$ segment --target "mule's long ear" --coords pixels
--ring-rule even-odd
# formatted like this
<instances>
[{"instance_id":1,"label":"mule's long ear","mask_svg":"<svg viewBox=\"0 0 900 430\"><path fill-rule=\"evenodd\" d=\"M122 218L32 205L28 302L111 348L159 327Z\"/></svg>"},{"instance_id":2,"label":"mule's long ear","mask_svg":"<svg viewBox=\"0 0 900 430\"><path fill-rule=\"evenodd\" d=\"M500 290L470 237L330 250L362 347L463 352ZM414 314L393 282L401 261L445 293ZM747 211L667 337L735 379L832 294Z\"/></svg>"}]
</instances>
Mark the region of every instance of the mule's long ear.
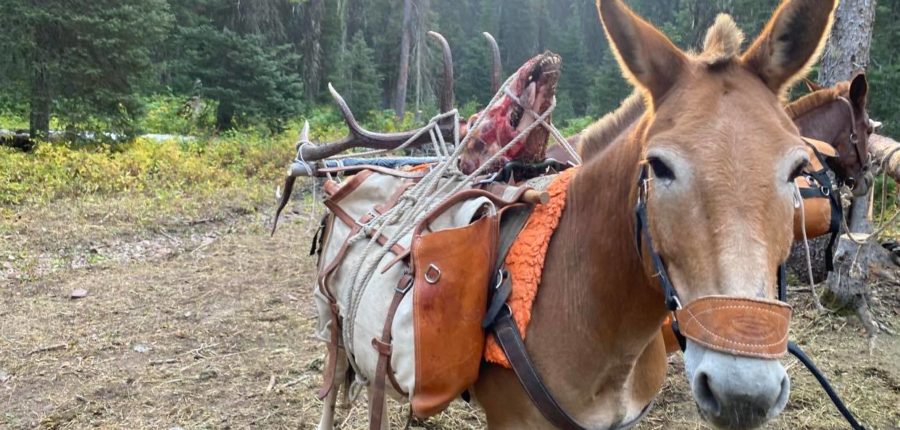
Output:
<instances>
[{"instance_id":1,"label":"mule's long ear","mask_svg":"<svg viewBox=\"0 0 900 430\"><path fill-rule=\"evenodd\" d=\"M757 73L771 90L779 95L797 79L807 73L809 68L816 62L830 31L837 0L788 0L783 2L759 36L743 55L742 60L749 68Z\"/></svg>"},{"instance_id":2,"label":"mule's long ear","mask_svg":"<svg viewBox=\"0 0 900 430\"><path fill-rule=\"evenodd\" d=\"M868 84L865 73L858 73L853 79L850 86L849 93L850 99L857 108L865 110L867 102Z\"/></svg>"},{"instance_id":3,"label":"mule's long ear","mask_svg":"<svg viewBox=\"0 0 900 430\"><path fill-rule=\"evenodd\" d=\"M597 0L597 8L606 34L612 49L626 77L634 84L647 90L655 103L661 99L672 87L687 64L687 57L665 36L650 24L637 16L619 0Z\"/></svg>"}]
</instances>

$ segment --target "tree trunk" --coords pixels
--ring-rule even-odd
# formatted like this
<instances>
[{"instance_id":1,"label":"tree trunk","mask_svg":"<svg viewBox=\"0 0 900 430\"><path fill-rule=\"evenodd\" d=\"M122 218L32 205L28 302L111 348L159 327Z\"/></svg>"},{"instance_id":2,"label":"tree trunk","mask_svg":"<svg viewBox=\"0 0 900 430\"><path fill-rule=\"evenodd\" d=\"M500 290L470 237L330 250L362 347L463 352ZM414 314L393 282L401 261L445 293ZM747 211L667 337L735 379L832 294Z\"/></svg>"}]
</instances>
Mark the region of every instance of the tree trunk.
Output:
<instances>
[{"instance_id":1,"label":"tree trunk","mask_svg":"<svg viewBox=\"0 0 900 430\"><path fill-rule=\"evenodd\" d=\"M324 73L323 44L323 23L326 11L324 0L312 0L306 4L302 22L294 43L300 46L305 67L303 67L304 81L307 97L311 100L316 100L321 92L321 84Z\"/></svg>"},{"instance_id":2,"label":"tree trunk","mask_svg":"<svg viewBox=\"0 0 900 430\"><path fill-rule=\"evenodd\" d=\"M40 29L35 29L35 45L31 62L32 73L29 130L32 139L47 139L49 135L50 120L52 99L50 89L50 80L47 60L50 44L49 35Z\"/></svg>"},{"instance_id":3,"label":"tree trunk","mask_svg":"<svg viewBox=\"0 0 900 430\"><path fill-rule=\"evenodd\" d=\"M34 64L34 70L30 108L30 116L29 131L32 139L47 139L49 135L51 107L51 99L46 65L40 64Z\"/></svg>"},{"instance_id":4,"label":"tree trunk","mask_svg":"<svg viewBox=\"0 0 900 430\"><path fill-rule=\"evenodd\" d=\"M869 62L870 47L872 38L876 7L876 0L841 0L835 15L835 20L831 34L822 57L821 70L817 79L823 86L830 87L841 81L849 79L855 71L865 69Z\"/></svg>"},{"instance_id":5,"label":"tree trunk","mask_svg":"<svg viewBox=\"0 0 900 430\"><path fill-rule=\"evenodd\" d=\"M818 79L825 87L830 87L841 81L849 79L855 72L866 68L868 64L876 7L876 0L841 0L835 15L835 22L823 55L821 69ZM845 234L839 241L835 254L835 271L829 274L823 297L829 308L853 310L866 327L869 337L873 341L879 330L869 311L869 293L866 283L869 271L870 256L884 250L878 244L867 240L865 244L858 244ZM852 233L872 233L872 225L868 217L869 204L872 194L872 189L865 197L854 198L848 213L848 224Z\"/></svg>"},{"instance_id":6,"label":"tree trunk","mask_svg":"<svg viewBox=\"0 0 900 430\"><path fill-rule=\"evenodd\" d=\"M405 113L408 82L410 61L409 62L412 27L412 4L413 0L404 0L402 31L400 54L400 62L399 73L396 90L395 103L395 111L398 118L402 118Z\"/></svg>"},{"instance_id":7,"label":"tree trunk","mask_svg":"<svg viewBox=\"0 0 900 430\"><path fill-rule=\"evenodd\" d=\"M232 129L233 127L234 107L229 103L223 101L219 103L216 114L216 129L219 131L223 131Z\"/></svg>"}]
</instances>

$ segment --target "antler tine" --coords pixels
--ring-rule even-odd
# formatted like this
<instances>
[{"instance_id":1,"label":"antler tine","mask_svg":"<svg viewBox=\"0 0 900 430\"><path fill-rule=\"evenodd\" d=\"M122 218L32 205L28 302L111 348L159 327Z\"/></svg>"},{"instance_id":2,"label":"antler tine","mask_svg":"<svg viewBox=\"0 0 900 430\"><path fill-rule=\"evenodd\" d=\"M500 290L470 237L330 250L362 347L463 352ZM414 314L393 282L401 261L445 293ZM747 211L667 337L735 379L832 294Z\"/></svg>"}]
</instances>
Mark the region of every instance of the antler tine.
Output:
<instances>
[{"instance_id":1,"label":"antler tine","mask_svg":"<svg viewBox=\"0 0 900 430\"><path fill-rule=\"evenodd\" d=\"M299 141L300 143L304 143L309 142L309 135L310 127L309 122L307 119L304 123L304 125L300 134Z\"/></svg>"},{"instance_id":2,"label":"antler tine","mask_svg":"<svg viewBox=\"0 0 900 430\"><path fill-rule=\"evenodd\" d=\"M482 32L483 36L487 39L491 48L492 58L491 90L492 94L496 94L500 90L502 71L502 65L499 46L495 38L489 32Z\"/></svg>"},{"instance_id":3,"label":"antler tine","mask_svg":"<svg viewBox=\"0 0 900 430\"><path fill-rule=\"evenodd\" d=\"M444 36L439 33L430 30L427 34L438 42L441 46L443 54L444 76L444 82L440 97L440 106L441 112L448 112L453 109L454 101L454 78L452 54L450 47Z\"/></svg>"},{"instance_id":4,"label":"antler tine","mask_svg":"<svg viewBox=\"0 0 900 430\"><path fill-rule=\"evenodd\" d=\"M343 97L335 89L329 82L328 88L338 107L350 132L348 136L338 141L315 146L307 145L300 148L300 155L305 162L315 162L340 153L353 148L362 147L381 150L388 150L395 149L411 139L415 138L410 145L415 146L423 143L430 142L430 133L420 133L423 129L394 133L379 133L366 130L359 125ZM453 129L452 124L446 125L442 124L440 128L443 137L448 140L453 140Z\"/></svg>"}]
</instances>

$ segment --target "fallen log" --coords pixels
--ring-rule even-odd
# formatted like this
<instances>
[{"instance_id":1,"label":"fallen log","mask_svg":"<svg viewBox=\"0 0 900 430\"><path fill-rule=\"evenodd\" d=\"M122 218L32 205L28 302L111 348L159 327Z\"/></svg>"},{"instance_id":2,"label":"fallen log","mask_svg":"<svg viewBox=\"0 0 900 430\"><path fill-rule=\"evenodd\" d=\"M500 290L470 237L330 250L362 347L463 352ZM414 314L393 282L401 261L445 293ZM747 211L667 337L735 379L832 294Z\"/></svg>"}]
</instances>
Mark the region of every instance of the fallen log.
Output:
<instances>
[{"instance_id":1,"label":"fallen log","mask_svg":"<svg viewBox=\"0 0 900 430\"><path fill-rule=\"evenodd\" d=\"M875 166L881 167L883 172L892 178L896 181L900 182L900 143L888 137L882 135L874 134L869 137L869 147L873 157L872 160Z\"/></svg>"}]
</instances>

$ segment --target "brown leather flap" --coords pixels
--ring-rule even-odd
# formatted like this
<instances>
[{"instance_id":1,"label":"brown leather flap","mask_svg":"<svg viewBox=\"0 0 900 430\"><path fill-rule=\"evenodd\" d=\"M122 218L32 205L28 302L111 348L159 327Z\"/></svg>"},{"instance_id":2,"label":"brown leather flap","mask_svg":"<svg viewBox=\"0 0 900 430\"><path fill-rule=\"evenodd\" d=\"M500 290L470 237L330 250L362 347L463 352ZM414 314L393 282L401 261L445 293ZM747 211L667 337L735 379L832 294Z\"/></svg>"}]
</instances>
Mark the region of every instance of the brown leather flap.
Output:
<instances>
[{"instance_id":1,"label":"brown leather flap","mask_svg":"<svg viewBox=\"0 0 900 430\"><path fill-rule=\"evenodd\" d=\"M441 230L429 234L417 235L414 239L412 249L412 263L415 275L414 302L416 380L411 402L413 413L420 418L428 417L440 412L477 380L485 339L481 323L487 304L488 285L495 256L498 233L498 217L496 215L483 218L465 227Z\"/></svg>"},{"instance_id":2,"label":"brown leather flap","mask_svg":"<svg viewBox=\"0 0 900 430\"><path fill-rule=\"evenodd\" d=\"M837 155L836 149L830 144L826 142L820 140L814 139L807 137L803 137L803 140L816 149L820 153L828 157L836 157ZM815 154L810 154L811 159L815 158Z\"/></svg>"},{"instance_id":3,"label":"brown leather flap","mask_svg":"<svg viewBox=\"0 0 900 430\"><path fill-rule=\"evenodd\" d=\"M806 237L810 239L824 235L830 231L832 213L831 202L828 196L803 199L802 206L794 210L793 224L794 240L803 240L803 232L801 229L805 224L806 232ZM818 185L813 186L806 177L800 176L795 181L800 188L811 188L818 187ZM803 216L801 219L801 210Z\"/></svg>"},{"instance_id":4,"label":"brown leather flap","mask_svg":"<svg viewBox=\"0 0 900 430\"><path fill-rule=\"evenodd\" d=\"M792 309L788 304L779 301L759 299L721 296L707 296L694 301L676 313L681 333L688 338L708 348L735 355L769 359L779 358L787 352L788 332Z\"/></svg>"}]
</instances>

